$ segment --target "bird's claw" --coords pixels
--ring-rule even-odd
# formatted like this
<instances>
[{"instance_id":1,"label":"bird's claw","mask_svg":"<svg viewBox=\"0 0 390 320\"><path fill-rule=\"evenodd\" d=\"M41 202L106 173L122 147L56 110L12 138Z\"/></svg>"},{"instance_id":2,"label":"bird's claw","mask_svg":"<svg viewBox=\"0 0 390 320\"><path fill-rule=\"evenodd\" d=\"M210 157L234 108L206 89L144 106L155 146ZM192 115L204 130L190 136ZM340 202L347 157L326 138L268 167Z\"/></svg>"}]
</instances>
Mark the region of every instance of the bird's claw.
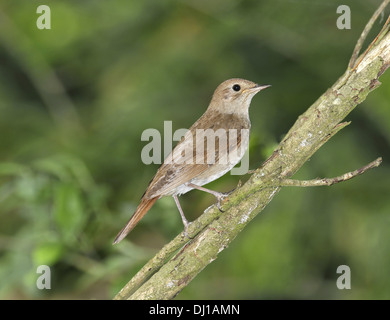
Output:
<instances>
[{"instance_id":1,"label":"bird's claw","mask_svg":"<svg viewBox=\"0 0 390 320\"><path fill-rule=\"evenodd\" d=\"M194 237L190 237L188 233L188 229L190 225L193 222L190 222L186 221L188 222L184 225L183 236L189 239L190 240L194 239L192 238Z\"/></svg>"},{"instance_id":2,"label":"bird's claw","mask_svg":"<svg viewBox=\"0 0 390 320\"><path fill-rule=\"evenodd\" d=\"M217 198L217 202L216 205L220 212L223 213L224 211L221 207L221 202L231 194L235 189L232 190L224 193L222 192L215 198Z\"/></svg>"}]
</instances>

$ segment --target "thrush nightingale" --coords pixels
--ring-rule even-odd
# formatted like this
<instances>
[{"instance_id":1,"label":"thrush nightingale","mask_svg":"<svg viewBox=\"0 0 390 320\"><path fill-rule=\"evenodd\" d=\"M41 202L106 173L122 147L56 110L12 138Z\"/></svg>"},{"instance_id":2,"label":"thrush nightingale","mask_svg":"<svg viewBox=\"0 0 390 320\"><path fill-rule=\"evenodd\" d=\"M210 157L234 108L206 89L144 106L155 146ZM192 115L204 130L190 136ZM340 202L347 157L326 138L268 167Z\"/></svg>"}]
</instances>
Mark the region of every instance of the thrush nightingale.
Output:
<instances>
[{"instance_id":1,"label":"thrush nightingale","mask_svg":"<svg viewBox=\"0 0 390 320\"><path fill-rule=\"evenodd\" d=\"M261 86L251 81L236 78L227 80L220 84L215 91L206 112L193 124L162 164L143 195L139 205L126 225L118 234L114 240L114 244L119 243L136 225L158 199L164 196L173 196L182 218L182 220L186 231L189 224L179 203L178 196L195 188L212 194L217 198L217 205L220 210L220 202L226 194L207 189L201 186L217 179L232 169L242 158L249 145L249 130L251 126L249 116L249 106L254 95L270 85Z\"/></svg>"}]
</instances>

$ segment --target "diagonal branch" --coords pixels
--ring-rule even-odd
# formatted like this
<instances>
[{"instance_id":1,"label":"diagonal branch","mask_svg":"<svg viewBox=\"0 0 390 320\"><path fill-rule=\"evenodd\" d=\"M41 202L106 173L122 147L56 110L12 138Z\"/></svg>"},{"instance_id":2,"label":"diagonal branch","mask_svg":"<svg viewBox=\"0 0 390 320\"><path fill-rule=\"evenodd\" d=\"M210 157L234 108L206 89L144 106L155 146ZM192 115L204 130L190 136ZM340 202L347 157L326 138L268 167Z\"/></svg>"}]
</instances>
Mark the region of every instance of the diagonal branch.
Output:
<instances>
[{"instance_id":1,"label":"diagonal branch","mask_svg":"<svg viewBox=\"0 0 390 320\"><path fill-rule=\"evenodd\" d=\"M210 207L196 220L189 227L187 231L190 240L181 233L167 245L140 270L137 274L117 295L114 299L172 299L204 268L210 263L217 258L218 254L227 247L252 219L266 207L280 189L280 181L288 181L311 156L334 135L350 122L341 122L352 110L366 98L368 94L380 85L378 79L390 65L390 35L387 26L373 45L367 50L353 70L348 68L344 75L313 104L305 113L300 116L277 148L266 162L254 172L246 183L237 189L226 199L222 203L223 214L214 206ZM350 175L355 176L366 171L372 167L379 165L380 159L354 172L341 176L345 181Z\"/></svg>"}]
</instances>

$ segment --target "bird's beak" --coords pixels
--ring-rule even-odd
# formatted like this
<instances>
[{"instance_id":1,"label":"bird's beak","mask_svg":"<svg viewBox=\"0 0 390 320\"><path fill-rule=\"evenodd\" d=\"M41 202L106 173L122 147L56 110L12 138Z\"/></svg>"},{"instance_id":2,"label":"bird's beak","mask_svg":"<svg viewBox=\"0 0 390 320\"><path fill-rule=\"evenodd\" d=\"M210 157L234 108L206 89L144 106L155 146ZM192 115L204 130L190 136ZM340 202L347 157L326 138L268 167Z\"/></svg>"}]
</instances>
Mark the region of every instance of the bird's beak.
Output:
<instances>
[{"instance_id":1,"label":"bird's beak","mask_svg":"<svg viewBox=\"0 0 390 320\"><path fill-rule=\"evenodd\" d=\"M265 89L271 87L271 85L260 85L256 84L256 86L252 89L256 91L257 91L257 92Z\"/></svg>"},{"instance_id":2,"label":"bird's beak","mask_svg":"<svg viewBox=\"0 0 390 320\"><path fill-rule=\"evenodd\" d=\"M269 87L271 87L271 85L260 85L256 84L254 87L247 89L242 92L245 92L256 93Z\"/></svg>"}]
</instances>

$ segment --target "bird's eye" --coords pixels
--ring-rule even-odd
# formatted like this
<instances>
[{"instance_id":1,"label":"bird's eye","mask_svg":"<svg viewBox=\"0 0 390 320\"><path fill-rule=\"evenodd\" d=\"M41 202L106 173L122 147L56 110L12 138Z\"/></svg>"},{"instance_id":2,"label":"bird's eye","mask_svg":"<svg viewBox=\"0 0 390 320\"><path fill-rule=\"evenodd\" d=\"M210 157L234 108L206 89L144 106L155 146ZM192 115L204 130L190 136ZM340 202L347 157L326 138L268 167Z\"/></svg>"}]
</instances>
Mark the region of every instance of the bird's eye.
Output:
<instances>
[{"instance_id":1,"label":"bird's eye","mask_svg":"<svg viewBox=\"0 0 390 320\"><path fill-rule=\"evenodd\" d=\"M234 85L232 86L234 87L232 87L234 91L238 91L236 92L240 91L241 88L240 85L236 84Z\"/></svg>"}]
</instances>

